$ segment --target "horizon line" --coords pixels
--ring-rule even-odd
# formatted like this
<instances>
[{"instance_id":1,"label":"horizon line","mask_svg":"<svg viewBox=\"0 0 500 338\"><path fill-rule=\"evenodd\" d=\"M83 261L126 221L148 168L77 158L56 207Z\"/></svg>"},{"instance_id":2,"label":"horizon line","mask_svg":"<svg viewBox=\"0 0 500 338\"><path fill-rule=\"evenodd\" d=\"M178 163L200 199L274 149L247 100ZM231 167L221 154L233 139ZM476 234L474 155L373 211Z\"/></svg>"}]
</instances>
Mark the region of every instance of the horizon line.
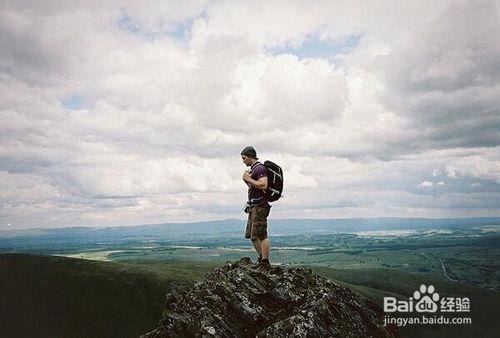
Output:
<instances>
[{"instance_id":1,"label":"horizon line","mask_svg":"<svg viewBox=\"0 0 500 338\"><path fill-rule=\"evenodd\" d=\"M245 221L245 219L233 218L228 218L224 219L211 220L203 221L177 222L150 223L129 225L105 225L101 226L89 225L81 225L57 227L45 227L41 226L37 227L8 229L10 228L0 228L0 232L9 231L44 230L52 230L57 229L57 230L81 228L86 229L100 229L124 227L128 228L146 226L170 225L193 224L215 222L240 221ZM346 220L372 220L391 219L395 220L399 219L406 220L462 220L493 219L497 218L500 219L500 216L488 216L466 217L413 217L391 216L381 216L379 217L349 217L327 218L273 218L273 220L310 221Z\"/></svg>"}]
</instances>

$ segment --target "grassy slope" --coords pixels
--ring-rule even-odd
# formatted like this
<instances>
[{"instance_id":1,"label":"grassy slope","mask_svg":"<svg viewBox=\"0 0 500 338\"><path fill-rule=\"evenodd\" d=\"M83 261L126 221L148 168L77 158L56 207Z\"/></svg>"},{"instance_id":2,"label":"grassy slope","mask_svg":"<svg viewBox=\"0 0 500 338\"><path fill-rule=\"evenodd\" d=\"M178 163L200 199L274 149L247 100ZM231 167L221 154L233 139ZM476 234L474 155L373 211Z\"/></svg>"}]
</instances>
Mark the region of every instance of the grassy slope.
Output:
<instances>
[{"instance_id":1,"label":"grassy slope","mask_svg":"<svg viewBox=\"0 0 500 338\"><path fill-rule=\"evenodd\" d=\"M407 300L421 284L434 285L439 295L447 297L468 297L471 301L471 312L462 316L470 316L472 320L472 325L427 325L418 325L410 326L400 329L404 336L417 337L500 337L500 327L498 319L498 313L500 309L500 293L472 286L447 281L440 279L418 274L413 274L390 269L377 268L369 269L336 269L319 267L313 269L325 277L334 279L350 287L359 293L373 300L383 307L383 296L390 296L400 297Z\"/></svg>"},{"instance_id":2,"label":"grassy slope","mask_svg":"<svg viewBox=\"0 0 500 338\"><path fill-rule=\"evenodd\" d=\"M51 256L35 256L20 254L2 254L0 258L0 328L1 337L135 337L156 327L163 307L164 294L179 280L192 280L203 277L205 273L218 264L212 264L192 262L173 262L125 263L103 262Z\"/></svg>"},{"instance_id":3,"label":"grassy slope","mask_svg":"<svg viewBox=\"0 0 500 338\"><path fill-rule=\"evenodd\" d=\"M163 307L164 294L179 281L199 279L222 262L153 261L103 262L61 257L35 256L19 254L0 254L0 319L0 331L4 337L135 337L156 327ZM384 296L390 295L407 298L422 284L433 284L441 295L456 297L467 296L471 299L473 326L437 327L416 326L402 329L403 336L413 337L490 337L499 336L499 322L497 318L500 301L499 293L464 285L388 269L337 269L318 267L313 269L328 278L334 279L381 304Z\"/></svg>"}]
</instances>

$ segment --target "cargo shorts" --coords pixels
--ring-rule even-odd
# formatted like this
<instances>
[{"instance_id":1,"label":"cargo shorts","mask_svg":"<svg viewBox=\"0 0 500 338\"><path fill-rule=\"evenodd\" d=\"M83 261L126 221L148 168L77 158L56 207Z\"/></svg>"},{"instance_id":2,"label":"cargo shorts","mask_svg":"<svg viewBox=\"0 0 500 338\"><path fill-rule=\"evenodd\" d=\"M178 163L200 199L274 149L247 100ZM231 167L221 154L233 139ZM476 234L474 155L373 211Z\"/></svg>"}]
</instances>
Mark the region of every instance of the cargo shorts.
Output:
<instances>
[{"instance_id":1,"label":"cargo shorts","mask_svg":"<svg viewBox=\"0 0 500 338\"><path fill-rule=\"evenodd\" d=\"M261 205L255 205L249 207L248 217L245 234L245 238L253 240L253 239L257 239L262 240L267 238L267 218L270 212L271 205L266 204Z\"/></svg>"}]
</instances>

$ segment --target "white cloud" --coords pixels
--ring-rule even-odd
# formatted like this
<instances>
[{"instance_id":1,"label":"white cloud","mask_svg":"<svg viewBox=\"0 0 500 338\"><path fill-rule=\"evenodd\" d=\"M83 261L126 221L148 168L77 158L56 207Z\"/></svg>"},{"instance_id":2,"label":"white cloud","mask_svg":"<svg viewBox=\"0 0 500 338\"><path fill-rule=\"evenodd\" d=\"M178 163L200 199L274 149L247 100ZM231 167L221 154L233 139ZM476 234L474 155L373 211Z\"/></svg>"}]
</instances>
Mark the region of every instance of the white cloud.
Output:
<instances>
[{"instance_id":1,"label":"white cloud","mask_svg":"<svg viewBox=\"0 0 500 338\"><path fill-rule=\"evenodd\" d=\"M459 175L500 183L500 150L497 146L496 148L487 149L482 154L472 154L454 159L447 167L449 177L455 178Z\"/></svg>"},{"instance_id":2,"label":"white cloud","mask_svg":"<svg viewBox=\"0 0 500 338\"><path fill-rule=\"evenodd\" d=\"M241 180L242 165L238 155L243 145L254 144L263 159L272 159L285 168L287 196L272 212L279 217L433 216L490 215L498 213L499 174L499 103L500 86L498 5L494 2L417 2L394 5L390 2L353 3L348 1L236 3L231 1L145 2L32 2L28 5L11 1L0 4L0 32L4 46L0 52L0 161L0 181L3 187L0 227L42 226L128 224L241 217L240 206L246 194ZM349 49L337 49L331 58L313 50L338 46L348 38L355 42ZM294 55L306 41L312 58Z\"/></svg>"},{"instance_id":3,"label":"white cloud","mask_svg":"<svg viewBox=\"0 0 500 338\"><path fill-rule=\"evenodd\" d=\"M441 175L442 173L440 169L434 169L432 172L432 176L435 177L437 177Z\"/></svg>"}]
</instances>

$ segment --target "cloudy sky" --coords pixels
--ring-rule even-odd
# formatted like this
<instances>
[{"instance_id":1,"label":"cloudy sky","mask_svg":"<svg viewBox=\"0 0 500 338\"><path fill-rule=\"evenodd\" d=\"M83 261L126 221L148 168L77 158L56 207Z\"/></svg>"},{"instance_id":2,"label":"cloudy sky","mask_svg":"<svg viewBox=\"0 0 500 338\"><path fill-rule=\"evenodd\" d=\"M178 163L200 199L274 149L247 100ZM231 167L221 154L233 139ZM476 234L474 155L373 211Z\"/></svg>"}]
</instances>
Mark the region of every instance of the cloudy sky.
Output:
<instances>
[{"instance_id":1,"label":"cloudy sky","mask_svg":"<svg viewBox=\"0 0 500 338\"><path fill-rule=\"evenodd\" d=\"M273 218L321 218L389 216L416 217L500 216L500 4L495 1L92 1L0 1L0 229L40 227L130 225L235 218L245 218L241 210L246 197L240 150L249 143L255 146L261 159L271 159L283 167L286 177L285 198L274 204Z\"/></svg>"}]
</instances>

